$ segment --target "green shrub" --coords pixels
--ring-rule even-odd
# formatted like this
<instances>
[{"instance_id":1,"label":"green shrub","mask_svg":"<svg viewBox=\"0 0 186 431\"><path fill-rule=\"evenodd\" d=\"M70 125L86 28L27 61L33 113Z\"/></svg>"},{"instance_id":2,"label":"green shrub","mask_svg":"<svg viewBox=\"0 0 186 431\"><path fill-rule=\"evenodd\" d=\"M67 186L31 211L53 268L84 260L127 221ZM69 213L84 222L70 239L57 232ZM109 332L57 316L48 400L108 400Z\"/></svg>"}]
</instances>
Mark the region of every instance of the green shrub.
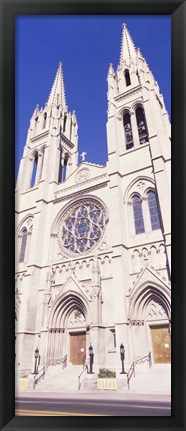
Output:
<instances>
[{"instance_id":1,"label":"green shrub","mask_svg":"<svg viewBox=\"0 0 186 431\"><path fill-rule=\"evenodd\" d=\"M115 378L116 376L116 372L108 369L106 368L101 368L100 370L99 368L98 378Z\"/></svg>"}]
</instances>

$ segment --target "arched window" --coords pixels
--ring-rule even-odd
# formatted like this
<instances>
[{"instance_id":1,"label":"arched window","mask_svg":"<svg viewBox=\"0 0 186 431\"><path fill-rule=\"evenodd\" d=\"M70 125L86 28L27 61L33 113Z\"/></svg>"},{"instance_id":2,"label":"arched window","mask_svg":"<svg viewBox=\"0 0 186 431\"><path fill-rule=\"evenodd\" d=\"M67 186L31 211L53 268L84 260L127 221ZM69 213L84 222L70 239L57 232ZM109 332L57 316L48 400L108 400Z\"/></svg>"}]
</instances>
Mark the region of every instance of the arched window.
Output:
<instances>
[{"instance_id":1,"label":"arched window","mask_svg":"<svg viewBox=\"0 0 186 431\"><path fill-rule=\"evenodd\" d=\"M125 77L126 85L127 86L131 85L131 83L129 71L127 68L124 72Z\"/></svg>"},{"instance_id":2,"label":"arched window","mask_svg":"<svg viewBox=\"0 0 186 431\"><path fill-rule=\"evenodd\" d=\"M132 199L133 208L134 216L135 230L136 234L144 233L145 232L144 227L143 215L142 210L142 205L141 199L139 196L135 195Z\"/></svg>"},{"instance_id":3,"label":"arched window","mask_svg":"<svg viewBox=\"0 0 186 431\"><path fill-rule=\"evenodd\" d=\"M43 118L43 130L46 126L47 114L45 111Z\"/></svg>"},{"instance_id":4,"label":"arched window","mask_svg":"<svg viewBox=\"0 0 186 431\"><path fill-rule=\"evenodd\" d=\"M31 186L32 188L35 184L36 178L37 167L38 163L38 153L36 153L34 157L33 169L32 174Z\"/></svg>"},{"instance_id":5,"label":"arched window","mask_svg":"<svg viewBox=\"0 0 186 431\"><path fill-rule=\"evenodd\" d=\"M19 259L19 263L25 262L24 261L26 248L27 238L27 230L25 227L22 231L21 245Z\"/></svg>"},{"instance_id":6,"label":"arched window","mask_svg":"<svg viewBox=\"0 0 186 431\"><path fill-rule=\"evenodd\" d=\"M65 132L66 128L67 115L65 113L64 117L63 128L63 132Z\"/></svg>"},{"instance_id":7,"label":"arched window","mask_svg":"<svg viewBox=\"0 0 186 431\"><path fill-rule=\"evenodd\" d=\"M140 144L143 144L148 141L148 135L146 123L145 116L144 112L142 107L137 107L136 112L136 117L138 130L139 136Z\"/></svg>"},{"instance_id":8,"label":"arched window","mask_svg":"<svg viewBox=\"0 0 186 431\"><path fill-rule=\"evenodd\" d=\"M133 147L133 137L132 133L130 117L129 113L125 113L123 119L124 124L124 128L126 144L126 148L127 150Z\"/></svg>"},{"instance_id":9,"label":"arched window","mask_svg":"<svg viewBox=\"0 0 186 431\"><path fill-rule=\"evenodd\" d=\"M67 166L68 160L69 159L65 158L64 163L62 175L62 181L64 182L66 180Z\"/></svg>"},{"instance_id":10,"label":"arched window","mask_svg":"<svg viewBox=\"0 0 186 431\"><path fill-rule=\"evenodd\" d=\"M147 195L148 195L148 203L150 215L152 230L155 230L160 229L160 222L158 208L157 204L156 195L154 191L149 191Z\"/></svg>"},{"instance_id":11,"label":"arched window","mask_svg":"<svg viewBox=\"0 0 186 431\"><path fill-rule=\"evenodd\" d=\"M58 183L64 182L66 180L67 166L68 160L68 156L65 156L64 162L62 166L62 148L60 148L60 153L59 168Z\"/></svg>"},{"instance_id":12,"label":"arched window","mask_svg":"<svg viewBox=\"0 0 186 431\"><path fill-rule=\"evenodd\" d=\"M136 74L139 84L141 83L140 78L138 71L137 70Z\"/></svg>"}]
</instances>

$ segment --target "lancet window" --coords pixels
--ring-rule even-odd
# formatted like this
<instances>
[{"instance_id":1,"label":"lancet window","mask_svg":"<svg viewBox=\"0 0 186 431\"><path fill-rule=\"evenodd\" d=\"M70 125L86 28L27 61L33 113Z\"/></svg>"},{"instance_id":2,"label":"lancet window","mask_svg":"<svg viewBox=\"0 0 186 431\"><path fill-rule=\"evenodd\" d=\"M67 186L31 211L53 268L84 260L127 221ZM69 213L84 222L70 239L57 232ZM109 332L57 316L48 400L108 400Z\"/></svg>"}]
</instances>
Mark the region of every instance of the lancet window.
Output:
<instances>
[{"instance_id":1,"label":"lancet window","mask_svg":"<svg viewBox=\"0 0 186 431\"><path fill-rule=\"evenodd\" d=\"M134 195L132 199L133 210L134 216L135 230L136 234L140 234L145 232L144 225L143 215L142 208L142 203L141 199L138 195Z\"/></svg>"},{"instance_id":2,"label":"lancet window","mask_svg":"<svg viewBox=\"0 0 186 431\"><path fill-rule=\"evenodd\" d=\"M151 223L152 230L155 230L160 229L160 222L158 208L157 202L156 195L154 191L150 191L147 193L148 199L148 203L150 215Z\"/></svg>"},{"instance_id":3,"label":"lancet window","mask_svg":"<svg viewBox=\"0 0 186 431\"><path fill-rule=\"evenodd\" d=\"M65 132L66 128L67 116L65 113L64 117L63 126L63 132Z\"/></svg>"},{"instance_id":4,"label":"lancet window","mask_svg":"<svg viewBox=\"0 0 186 431\"><path fill-rule=\"evenodd\" d=\"M67 170L68 159L68 155L65 155L65 158L63 159L62 151L63 151L61 146L60 148L60 152L59 167L58 182L60 183L65 181L66 180Z\"/></svg>"},{"instance_id":5,"label":"lancet window","mask_svg":"<svg viewBox=\"0 0 186 431\"><path fill-rule=\"evenodd\" d=\"M126 86L127 86L131 85L130 74L128 69L125 69L124 73L125 77Z\"/></svg>"},{"instance_id":6,"label":"lancet window","mask_svg":"<svg viewBox=\"0 0 186 431\"><path fill-rule=\"evenodd\" d=\"M127 150L133 147L133 136L132 132L130 116L128 112L126 113L125 113L123 118L124 126L125 138L126 144L126 148Z\"/></svg>"},{"instance_id":7,"label":"lancet window","mask_svg":"<svg viewBox=\"0 0 186 431\"><path fill-rule=\"evenodd\" d=\"M47 114L45 111L43 118L43 130L46 126Z\"/></svg>"},{"instance_id":8,"label":"lancet window","mask_svg":"<svg viewBox=\"0 0 186 431\"><path fill-rule=\"evenodd\" d=\"M36 181L36 177L38 162L38 153L36 152L34 157L33 168L32 172L31 187L33 187L35 185Z\"/></svg>"},{"instance_id":9,"label":"lancet window","mask_svg":"<svg viewBox=\"0 0 186 431\"><path fill-rule=\"evenodd\" d=\"M136 112L136 117L138 132L139 136L140 144L143 144L147 142L148 140L148 134L145 117L144 111L142 107L140 106L141 107L137 107Z\"/></svg>"},{"instance_id":10,"label":"lancet window","mask_svg":"<svg viewBox=\"0 0 186 431\"><path fill-rule=\"evenodd\" d=\"M25 227L22 231L21 241L21 245L19 259L19 263L25 262L24 261L26 248L27 240L27 234L28 236L27 230Z\"/></svg>"}]
</instances>

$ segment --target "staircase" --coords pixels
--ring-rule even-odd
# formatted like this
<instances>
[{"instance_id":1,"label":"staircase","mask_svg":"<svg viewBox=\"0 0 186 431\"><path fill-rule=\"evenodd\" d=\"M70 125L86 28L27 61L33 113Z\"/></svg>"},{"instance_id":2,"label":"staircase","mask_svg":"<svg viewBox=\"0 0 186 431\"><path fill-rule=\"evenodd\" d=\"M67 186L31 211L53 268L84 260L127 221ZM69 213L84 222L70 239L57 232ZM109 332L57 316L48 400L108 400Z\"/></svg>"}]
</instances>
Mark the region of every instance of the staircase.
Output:
<instances>
[{"instance_id":1,"label":"staircase","mask_svg":"<svg viewBox=\"0 0 186 431\"><path fill-rule=\"evenodd\" d=\"M135 365L135 375L133 374L130 380L128 390L127 381L127 375L121 375L119 370L116 372L117 376L117 391L129 394L171 394L171 364L153 365L150 369L148 362ZM35 386L34 392L79 392L79 387L78 376L83 372L83 365L77 365L69 366L63 370L63 364L53 366L51 364L47 369L44 379L41 379ZM88 386L88 388L86 378L90 379L85 370L81 378L81 391L88 392L97 391L97 381L94 389ZM95 369L92 378L96 378L97 374Z\"/></svg>"},{"instance_id":2,"label":"staircase","mask_svg":"<svg viewBox=\"0 0 186 431\"><path fill-rule=\"evenodd\" d=\"M171 394L171 368L170 364L162 365L153 365L150 370L147 363L142 365L137 365L135 368L135 378L133 374L129 384L129 388L128 393L149 394Z\"/></svg>"},{"instance_id":3,"label":"staircase","mask_svg":"<svg viewBox=\"0 0 186 431\"><path fill-rule=\"evenodd\" d=\"M78 391L78 377L81 372L82 372L84 366L80 365L69 366L66 368L64 370L61 364L60 365L50 366L48 368L44 379L41 379L35 387L35 391L38 392L73 392Z\"/></svg>"}]
</instances>

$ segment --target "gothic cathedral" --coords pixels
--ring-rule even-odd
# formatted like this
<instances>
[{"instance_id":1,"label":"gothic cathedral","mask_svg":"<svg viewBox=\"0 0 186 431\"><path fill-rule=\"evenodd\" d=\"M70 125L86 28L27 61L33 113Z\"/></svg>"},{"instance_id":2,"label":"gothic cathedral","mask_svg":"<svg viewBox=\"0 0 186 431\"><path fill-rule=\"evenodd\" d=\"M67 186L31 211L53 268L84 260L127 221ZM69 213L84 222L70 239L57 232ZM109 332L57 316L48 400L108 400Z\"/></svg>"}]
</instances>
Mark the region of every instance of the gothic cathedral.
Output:
<instances>
[{"instance_id":1,"label":"gothic cathedral","mask_svg":"<svg viewBox=\"0 0 186 431\"><path fill-rule=\"evenodd\" d=\"M16 188L16 283L15 306L16 336L16 369L20 372L34 373L35 352L39 351L40 367L66 358L66 368L84 364L89 358L89 348L91 343L94 353L94 368L120 368L120 344L124 343L126 368L136 359L144 356L151 352L153 364L170 364L171 292L170 282L171 264L171 198L171 148L169 119L159 87L140 50L136 49L127 27L123 23L120 59L116 73L111 63L108 72L108 113L107 130L108 160L105 166L86 161L86 154L82 153L82 161L78 165L78 126L75 112L68 112L66 103L62 64L58 68L48 100L43 110L37 105L31 119L23 155L20 164Z\"/></svg>"}]
</instances>

